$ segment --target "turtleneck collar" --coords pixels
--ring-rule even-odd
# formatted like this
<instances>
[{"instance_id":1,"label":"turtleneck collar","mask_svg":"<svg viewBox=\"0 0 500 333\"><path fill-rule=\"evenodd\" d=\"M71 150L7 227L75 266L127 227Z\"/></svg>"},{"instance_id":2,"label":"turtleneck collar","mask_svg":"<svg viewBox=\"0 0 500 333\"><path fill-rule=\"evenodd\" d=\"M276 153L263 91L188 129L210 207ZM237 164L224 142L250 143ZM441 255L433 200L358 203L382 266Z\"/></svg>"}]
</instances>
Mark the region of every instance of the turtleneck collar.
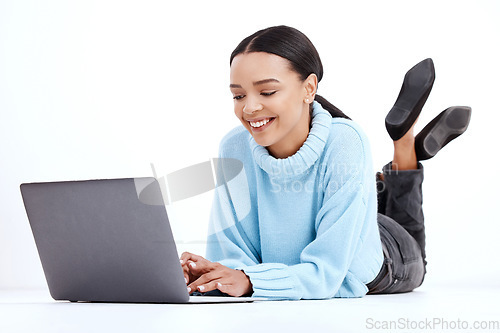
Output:
<instances>
[{"instance_id":1,"label":"turtleneck collar","mask_svg":"<svg viewBox=\"0 0 500 333\"><path fill-rule=\"evenodd\" d=\"M302 174L312 166L323 152L330 130L332 117L328 111L324 109L317 101L313 101L312 125L306 140L296 153L284 159L276 158L269 154L268 150L264 147L257 144L253 137L249 135L250 146L256 163L266 172L272 177L286 178L296 176Z\"/></svg>"}]
</instances>

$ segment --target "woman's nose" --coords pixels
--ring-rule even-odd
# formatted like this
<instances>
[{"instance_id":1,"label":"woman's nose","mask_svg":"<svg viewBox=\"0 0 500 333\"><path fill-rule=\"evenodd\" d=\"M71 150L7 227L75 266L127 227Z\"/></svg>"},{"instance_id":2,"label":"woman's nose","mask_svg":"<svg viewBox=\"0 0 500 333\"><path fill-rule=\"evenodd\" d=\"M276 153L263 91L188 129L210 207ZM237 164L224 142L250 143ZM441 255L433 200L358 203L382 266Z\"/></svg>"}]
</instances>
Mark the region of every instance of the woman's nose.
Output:
<instances>
[{"instance_id":1,"label":"woman's nose","mask_svg":"<svg viewBox=\"0 0 500 333\"><path fill-rule=\"evenodd\" d=\"M262 104L255 98L250 98L247 96L246 102L244 107L243 110L244 113L251 114L257 111L263 110L262 109Z\"/></svg>"}]
</instances>

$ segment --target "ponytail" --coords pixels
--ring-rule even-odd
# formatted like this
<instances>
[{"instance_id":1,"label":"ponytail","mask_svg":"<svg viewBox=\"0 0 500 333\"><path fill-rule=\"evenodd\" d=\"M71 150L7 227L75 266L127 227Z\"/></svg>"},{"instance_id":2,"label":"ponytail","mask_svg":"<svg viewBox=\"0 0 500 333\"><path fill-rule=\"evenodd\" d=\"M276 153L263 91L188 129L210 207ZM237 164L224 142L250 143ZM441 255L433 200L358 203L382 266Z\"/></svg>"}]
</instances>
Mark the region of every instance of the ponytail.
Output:
<instances>
[{"instance_id":1,"label":"ponytail","mask_svg":"<svg viewBox=\"0 0 500 333\"><path fill-rule=\"evenodd\" d=\"M346 115L339 109L332 104L323 97L317 94L315 96L315 101L316 101L326 110L331 114L333 118L340 118L351 119ZM312 107L311 110L312 112Z\"/></svg>"}]
</instances>

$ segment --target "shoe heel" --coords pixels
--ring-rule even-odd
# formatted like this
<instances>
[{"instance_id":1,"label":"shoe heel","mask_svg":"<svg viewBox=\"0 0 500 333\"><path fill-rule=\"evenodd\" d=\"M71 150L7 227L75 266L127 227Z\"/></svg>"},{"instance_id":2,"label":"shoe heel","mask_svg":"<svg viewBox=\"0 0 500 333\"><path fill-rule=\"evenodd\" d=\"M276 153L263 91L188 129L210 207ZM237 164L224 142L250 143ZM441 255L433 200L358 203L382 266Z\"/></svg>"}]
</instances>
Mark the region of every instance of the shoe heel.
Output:
<instances>
[{"instance_id":1,"label":"shoe heel","mask_svg":"<svg viewBox=\"0 0 500 333\"><path fill-rule=\"evenodd\" d=\"M471 116L471 108L467 106L453 106L443 111L428 124L424 128L415 138L415 149L417 156L417 160L425 160L434 156L445 146L450 142L465 132L469 124Z\"/></svg>"},{"instance_id":2,"label":"shoe heel","mask_svg":"<svg viewBox=\"0 0 500 333\"><path fill-rule=\"evenodd\" d=\"M414 66L405 74L404 81L397 99L394 105L386 116L385 121L386 128L391 138L395 141L401 138L411 127L416 120L431 91L435 78L434 64L431 58L427 58Z\"/></svg>"}]
</instances>

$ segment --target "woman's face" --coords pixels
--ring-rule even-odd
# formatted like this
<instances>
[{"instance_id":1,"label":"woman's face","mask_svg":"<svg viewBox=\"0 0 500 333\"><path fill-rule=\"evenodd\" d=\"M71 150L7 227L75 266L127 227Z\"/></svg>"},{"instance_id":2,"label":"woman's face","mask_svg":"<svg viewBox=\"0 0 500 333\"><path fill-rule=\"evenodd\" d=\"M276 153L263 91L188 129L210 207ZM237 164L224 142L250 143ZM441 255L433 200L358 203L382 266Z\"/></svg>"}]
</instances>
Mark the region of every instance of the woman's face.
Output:
<instances>
[{"instance_id":1,"label":"woman's face","mask_svg":"<svg viewBox=\"0 0 500 333\"><path fill-rule=\"evenodd\" d=\"M236 115L258 144L267 148L270 154L277 158L285 158L294 154L302 145L307 138L310 124L309 105L314 99L317 83L316 74L311 74L305 81L301 81L298 73L290 69L289 60L273 54L262 52L252 52L237 55L232 61L230 73L230 87L234 100L234 110Z\"/></svg>"}]
</instances>

